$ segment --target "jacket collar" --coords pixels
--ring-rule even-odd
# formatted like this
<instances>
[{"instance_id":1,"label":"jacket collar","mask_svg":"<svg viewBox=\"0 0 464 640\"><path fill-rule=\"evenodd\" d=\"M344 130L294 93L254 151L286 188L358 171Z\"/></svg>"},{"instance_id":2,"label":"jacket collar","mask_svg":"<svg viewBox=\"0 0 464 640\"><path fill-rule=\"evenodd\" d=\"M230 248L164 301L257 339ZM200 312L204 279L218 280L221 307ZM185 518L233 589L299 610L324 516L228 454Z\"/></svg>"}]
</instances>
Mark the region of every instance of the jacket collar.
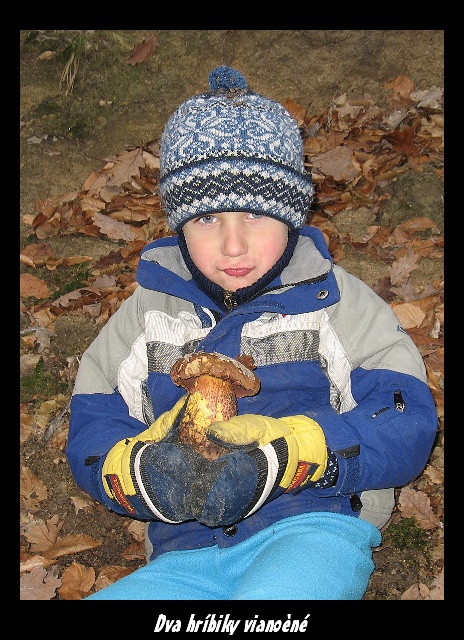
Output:
<instances>
[{"instance_id":1,"label":"jacket collar","mask_svg":"<svg viewBox=\"0 0 464 640\"><path fill-rule=\"evenodd\" d=\"M266 284L264 290L248 299L245 305L247 312L253 309L260 312L271 311L283 312L282 306L287 307L287 302L291 309L288 313L310 311L314 308L311 302L312 296L302 296L300 287L309 287L314 285L320 298L315 298L317 307L326 306L337 301L340 297L332 269L332 259L328 251L325 240L319 229L308 225L300 229L297 245L290 260L282 273ZM166 293L223 313L224 309L210 296L198 286L187 266L180 250L177 235L159 239L146 246L139 261L136 278L139 284L145 288ZM330 288L330 294L325 294Z\"/></svg>"}]
</instances>

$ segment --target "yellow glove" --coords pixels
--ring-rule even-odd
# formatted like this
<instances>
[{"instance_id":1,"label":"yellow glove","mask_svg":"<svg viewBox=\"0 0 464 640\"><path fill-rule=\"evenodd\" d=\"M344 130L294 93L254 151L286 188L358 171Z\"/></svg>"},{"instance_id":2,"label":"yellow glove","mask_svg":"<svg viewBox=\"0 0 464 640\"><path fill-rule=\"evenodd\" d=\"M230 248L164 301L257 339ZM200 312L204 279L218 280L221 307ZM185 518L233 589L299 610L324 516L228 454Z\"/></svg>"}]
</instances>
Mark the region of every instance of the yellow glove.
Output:
<instances>
[{"instance_id":1,"label":"yellow glove","mask_svg":"<svg viewBox=\"0 0 464 640\"><path fill-rule=\"evenodd\" d=\"M264 451L269 458L275 458L276 454L279 467L279 475L284 472L279 481L279 486L287 492L303 487L308 481L318 481L323 474L326 468L328 456L324 432L317 422L304 415L298 415L279 418L275 418L252 414L245 414L234 417L227 421L213 423L207 430L207 435L209 439L231 450L248 446L258 447Z\"/></svg>"},{"instance_id":2,"label":"yellow glove","mask_svg":"<svg viewBox=\"0 0 464 640\"><path fill-rule=\"evenodd\" d=\"M174 443L167 440L176 432L187 398L186 394L176 403L172 409L164 413L146 430L134 437L124 439L113 446L108 453L102 468L102 477L104 490L117 511L144 518L155 518L170 522L178 522L193 518L186 507L185 491L191 483L190 461L185 456L185 452ZM170 498L160 494L161 489L166 494L166 478L172 479L172 485L180 485L175 496Z\"/></svg>"}]
</instances>

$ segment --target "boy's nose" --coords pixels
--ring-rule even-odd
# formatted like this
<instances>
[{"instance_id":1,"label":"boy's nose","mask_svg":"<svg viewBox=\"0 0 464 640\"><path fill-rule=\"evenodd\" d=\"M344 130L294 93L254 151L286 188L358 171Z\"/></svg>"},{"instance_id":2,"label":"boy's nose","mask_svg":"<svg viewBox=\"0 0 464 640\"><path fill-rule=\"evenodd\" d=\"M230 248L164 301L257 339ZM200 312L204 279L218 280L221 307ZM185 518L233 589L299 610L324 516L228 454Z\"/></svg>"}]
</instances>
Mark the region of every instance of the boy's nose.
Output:
<instances>
[{"instance_id":1,"label":"boy's nose","mask_svg":"<svg viewBox=\"0 0 464 640\"><path fill-rule=\"evenodd\" d=\"M222 242L222 253L226 256L234 257L246 254L248 245L246 237L245 230L234 226L229 226L224 232Z\"/></svg>"}]
</instances>

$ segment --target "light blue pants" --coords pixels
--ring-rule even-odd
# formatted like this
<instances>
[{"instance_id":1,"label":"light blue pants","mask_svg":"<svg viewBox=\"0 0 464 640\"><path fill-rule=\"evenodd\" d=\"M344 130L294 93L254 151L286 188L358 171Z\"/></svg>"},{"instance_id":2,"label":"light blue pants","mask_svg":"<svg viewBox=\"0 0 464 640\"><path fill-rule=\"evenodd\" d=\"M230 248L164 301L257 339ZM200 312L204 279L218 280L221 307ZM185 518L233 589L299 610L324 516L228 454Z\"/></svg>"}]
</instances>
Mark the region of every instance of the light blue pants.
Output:
<instances>
[{"instance_id":1,"label":"light blue pants","mask_svg":"<svg viewBox=\"0 0 464 640\"><path fill-rule=\"evenodd\" d=\"M216 546L194 550L166 552L138 570L90 596L85 600L361 600L365 592L373 569L372 548L381 544L381 535L378 529L368 522L351 516L320 512L294 516L278 522L236 545L224 549Z\"/></svg>"}]
</instances>

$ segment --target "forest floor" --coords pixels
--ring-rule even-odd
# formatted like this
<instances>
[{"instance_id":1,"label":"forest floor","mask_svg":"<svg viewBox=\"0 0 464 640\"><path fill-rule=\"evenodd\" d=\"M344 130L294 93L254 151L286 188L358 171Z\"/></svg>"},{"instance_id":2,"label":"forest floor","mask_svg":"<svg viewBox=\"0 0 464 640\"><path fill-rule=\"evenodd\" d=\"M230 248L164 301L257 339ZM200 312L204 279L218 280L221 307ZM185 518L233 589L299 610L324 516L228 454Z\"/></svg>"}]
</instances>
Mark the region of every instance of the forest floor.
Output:
<instances>
[{"instance_id":1,"label":"forest floor","mask_svg":"<svg viewBox=\"0 0 464 640\"><path fill-rule=\"evenodd\" d=\"M185 98L207 90L207 76L214 67L224 64L240 69L254 90L284 103L300 122L308 162L317 189L312 223L322 228L336 262L363 280L389 302L423 354L439 417L437 438L425 471L407 487L397 489L397 506L374 558L376 567L364 600L435 600L444 598L443 469L444 422L443 409L443 232L443 120L444 32L439 30L291 30L189 30L135 31L20 31L20 171L21 327L20 351L21 477L21 600L79 599L144 563L142 527L108 511L87 497L75 484L65 457L69 400L80 356L119 304L133 289L138 250L153 237L166 233L156 193L157 141L169 116ZM135 180L127 168L136 153L144 159ZM117 184L111 169L117 163L127 171ZM125 197L124 205L116 206L115 192ZM102 214L113 226L102 224ZM117 190L108 196L107 186Z\"/></svg>"}]
</instances>

